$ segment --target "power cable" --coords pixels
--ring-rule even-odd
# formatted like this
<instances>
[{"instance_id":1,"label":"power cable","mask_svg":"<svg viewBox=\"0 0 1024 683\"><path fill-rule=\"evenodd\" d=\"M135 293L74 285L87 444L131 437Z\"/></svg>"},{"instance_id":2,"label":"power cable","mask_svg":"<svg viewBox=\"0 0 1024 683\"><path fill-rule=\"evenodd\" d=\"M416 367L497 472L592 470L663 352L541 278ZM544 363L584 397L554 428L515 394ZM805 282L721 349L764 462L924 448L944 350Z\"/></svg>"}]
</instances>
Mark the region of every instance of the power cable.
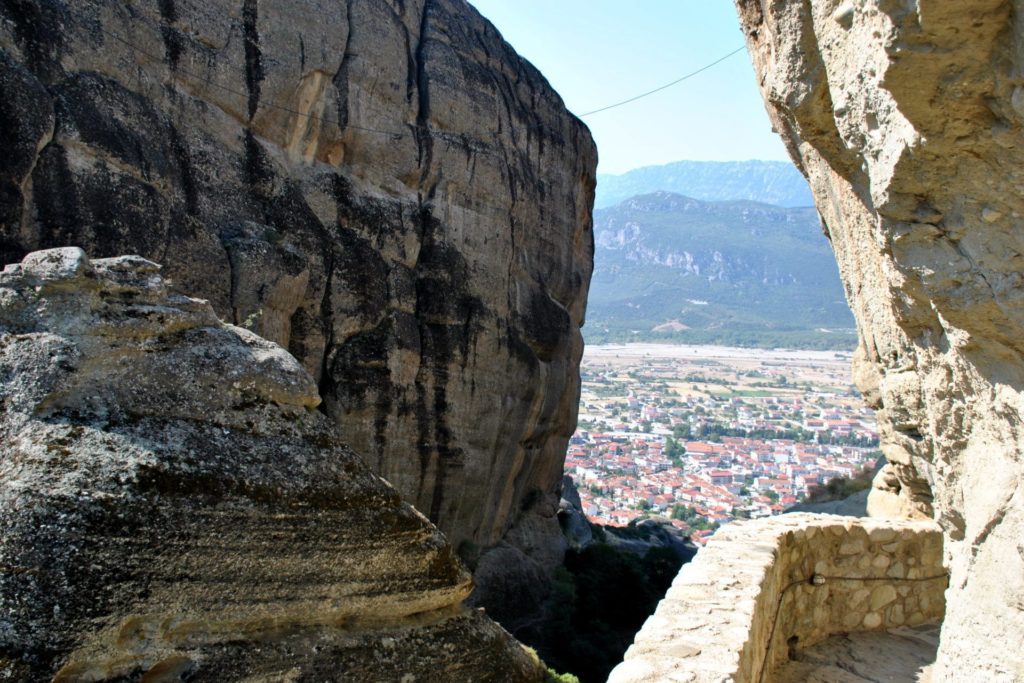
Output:
<instances>
[{"instance_id":1,"label":"power cable","mask_svg":"<svg viewBox=\"0 0 1024 683\"><path fill-rule=\"evenodd\" d=\"M641 99L666 89L695 76L711 68L724 61L730 57L746 49L744 45L706 65L677 79L648 91L618 102L601 107L578 115L581 118L612 109Z\"/></svg>"},{"instance_id":2,"label":"power cable","mask_svg":"<svg viewBox=\"0 0 1024 683\"><path fill-rule=\"evenodd\" d=\"M645 92L611 104L577 115L581 118L619 107L642 99L678 84L708 70L744 50L745 46L740 47L707 64L670 82ZM380 134L401 137L415 137L411 133L380 129L352 124L343 125L338 121L272 103L262 102L258 106L275 109L312 120L335 125L342 129L347 128ZM157 62L162 62L164 58L142 48L123 37L105 28L100 21L83 16L68 7L68 14L78 20L79 25L85 28L97 30L135 52ZM411 129L423 131L445 140L458 142L474 152L498 156L495 152L483 149L474 149L469 145L467 134L455 134L436 130L414 124L407 124ZM172 71L197 79L209 86L243 98L248 98L248 94L215 82L210 78L177 66ZM497 137L498 133L491 133L492 137Z\"/></svg>"}]
</instances>

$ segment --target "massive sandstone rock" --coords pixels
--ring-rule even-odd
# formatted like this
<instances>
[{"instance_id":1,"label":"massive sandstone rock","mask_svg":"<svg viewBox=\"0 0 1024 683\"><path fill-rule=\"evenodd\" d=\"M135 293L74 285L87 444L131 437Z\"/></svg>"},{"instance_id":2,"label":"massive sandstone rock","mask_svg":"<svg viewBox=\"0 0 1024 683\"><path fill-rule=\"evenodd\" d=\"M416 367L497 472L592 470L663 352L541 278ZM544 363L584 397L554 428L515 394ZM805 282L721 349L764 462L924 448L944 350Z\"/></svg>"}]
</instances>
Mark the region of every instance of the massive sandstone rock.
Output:
<instances>
[{"instance_id":1,"label":"massive sandstone rock","mask_svg":"<svg viewBox=\"0 0 1024 683\"><path fill-rule=\"evenodd\" d=\"M542 680L544 670L507 633L480 612L462 607L472 583L441 534L346 447L318 406L316 383L288 352L248 331L219 322L208 302L169 293L156 264L135 256L90 261L76 248L37 252L0 273L0 617L0 679L26 681L177 680L208 681L419 681Z\"/></svg>"},{"instance_id":2,"label":"massive sandstone rock","mask_svg":"<svg viewBox=\"0 0 1024 683\"><path fill-rule=\"evenodd\" d=\"M591 218L596 154L592 139L536 70L518 57L491 26L462 0L161 0L157 2L27 0L0 3L0 260L12 263L33 249L77 244L97 258L132 252L161 263L175 290L206 298L222 318L247 327L288 349L316 380L325 411L351 446L454 541L475 553L499 543L527 503L535 503L549 544L559 542L556 513L565 445L575 426L582 321L592 261Z\"/></svg>"},{"instance_id":3,"label":"massive sandstone rock","mask_svg":"<svg viewBox=\"0 0 1024 683\"><path fill-rule=\"evenodd\" d=\"M880 474L868 508L892 514L935 516L945 530L947 559L952 575L935 676L942 681L1024 681L1020 644L1024 638L1024 394L1024 134L1024 6L1007 0L862 0L799 2L736 0L771 120L811 183L825 229L832 242L862 339L854 372L859 386L878 411L888 466Z\"/></svg>"}]
</instances>

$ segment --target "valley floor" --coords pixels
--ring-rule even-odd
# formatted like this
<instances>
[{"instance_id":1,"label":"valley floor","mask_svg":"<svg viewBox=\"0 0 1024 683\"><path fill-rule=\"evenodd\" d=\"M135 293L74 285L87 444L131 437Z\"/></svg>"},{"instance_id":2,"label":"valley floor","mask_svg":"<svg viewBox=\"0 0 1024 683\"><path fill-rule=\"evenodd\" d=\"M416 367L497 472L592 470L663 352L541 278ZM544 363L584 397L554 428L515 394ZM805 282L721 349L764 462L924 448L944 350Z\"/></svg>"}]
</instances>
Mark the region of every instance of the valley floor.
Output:
<instances>
[{"instance_id":1,"label":"valley floor","mask_svg":"<svg viewBox=\"0 0 1024 683\"><path fill-rule=\"evenodd\" d=\"M838 359L848 369L853 356L850 352L836 351L786 349L766 349L709 345L666 344L650 343L629 343L627 344L604 344L587 346L585 350L585 358L594 360L615 358L696 359L722 359L763 360L800 363L809 362L835 363Z\"/></svg>"}]
</instances>

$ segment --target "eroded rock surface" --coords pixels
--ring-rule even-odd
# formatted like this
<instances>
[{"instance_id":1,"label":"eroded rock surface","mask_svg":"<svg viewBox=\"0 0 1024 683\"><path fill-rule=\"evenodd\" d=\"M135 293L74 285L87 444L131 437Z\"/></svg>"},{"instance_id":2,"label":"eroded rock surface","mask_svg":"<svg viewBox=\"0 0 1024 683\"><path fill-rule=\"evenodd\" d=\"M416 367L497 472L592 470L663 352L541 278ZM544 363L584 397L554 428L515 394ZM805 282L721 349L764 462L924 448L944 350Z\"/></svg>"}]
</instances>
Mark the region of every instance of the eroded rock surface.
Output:
<instances>
[{"instance_id":1,"label":"eroded rock surface","mask_svg":"<svg viewBox=\"0 0 1024 683\"><path fill-rule=\"evenodd\" d=\"M771 119L811 183L824 226L832 242L861 337L854 373L859 387L878 412L887 467L879 474L868 512L910 516L934 515L943 527L952 579L934 677L942 681L1016 681L1024 679L1019 643L1024 639L1024 442L1021 418L1024 413L1024 229L1024 90L1019 81L1024 65L1024 26L1020 3L1003 0L965 0L768 2L761 0L736 0Z\"/></svg>"},{"instance_id":2,"label":"eroded rock surface","mask_svg":"<svg viewBox=\"0 0 1024 683\"><path fill-rule=\"evenodd\" d=\"M592 259L591 210L596 154L591 138L537 71L518 57L487 22L462 0L116 1L29 0L0 3L0 262L15 262L30 250L77 244L96 258L134 252L163 264L175 290L208 299L219 316L285 346L316 380L325 412L338 424L345 440L455 542L485 549L499 542L528 499L544 496L555 507L566 443L575 426L582 321ZM553 513L543 522L558 532Z\"/></svg>"},{"instance_id":3,"label":"eroded rock surface","mask_svg":"<svg viewBox=\"0 0 1024 683\"><path fill-rule=\"evenodd\" d=\"M21 681L186 680L201 681L541 680L543 670L504 630L480 612L461 607L472 583L443 536L345 445L327 418L315 409L320 401L313 378L284 349L248 331L219 322L208 302L169 293L156 264L136 256L90 260L77 248L36 252L0 273L0 623L0 677Z\"/></svg>"}]
</instances>

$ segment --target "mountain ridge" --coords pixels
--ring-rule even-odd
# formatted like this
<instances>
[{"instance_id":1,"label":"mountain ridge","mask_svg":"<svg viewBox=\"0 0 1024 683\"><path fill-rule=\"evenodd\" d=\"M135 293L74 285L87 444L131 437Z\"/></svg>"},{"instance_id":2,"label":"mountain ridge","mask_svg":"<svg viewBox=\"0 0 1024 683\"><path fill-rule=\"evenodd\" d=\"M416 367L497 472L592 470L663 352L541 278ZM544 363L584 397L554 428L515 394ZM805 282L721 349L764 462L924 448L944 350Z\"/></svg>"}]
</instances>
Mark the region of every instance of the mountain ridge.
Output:
<instances>
[{"instance_id":1,"label":"mountain ridge","mask_svg":"<svg viewBox=\"0 0 1024 683\"><path fill-rule=\"evenodd\" d=\"M807 346L852 349L854 328L837 271L814 208L787 208L750 200L706 201L671 192L660 191L629 198L615 206L595 211L595 270L591 288L586 333L588 343L631 340L734 344L748 346Z\"/></svg>"},{"instance_id":2,"label":"mountain ridge","mask_svg":"<svg viewBox=\"0 0 1024 683\"><path fill-rule=\"evenodd\" d=\"M728 161L701 161L683 160L665 164L640 167L621 174L598 174L595 202L595 209L609 208L631 197L657 191L673 192L705 201L722 201L747 199L790 208L814 206L807 181L790 162L762 160Z\"/></svg>"}]
</instances>

